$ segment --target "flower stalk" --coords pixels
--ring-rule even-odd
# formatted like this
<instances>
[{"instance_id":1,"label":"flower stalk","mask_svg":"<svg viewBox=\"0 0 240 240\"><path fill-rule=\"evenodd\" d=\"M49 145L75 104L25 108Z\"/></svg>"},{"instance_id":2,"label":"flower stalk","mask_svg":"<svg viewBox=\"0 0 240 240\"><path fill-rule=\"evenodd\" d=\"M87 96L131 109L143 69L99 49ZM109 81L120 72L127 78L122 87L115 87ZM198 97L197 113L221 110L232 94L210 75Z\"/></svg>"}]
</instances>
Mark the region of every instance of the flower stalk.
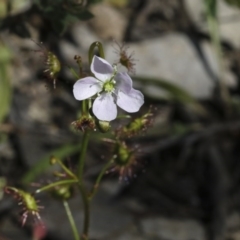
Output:
<instances>
[{"instance_id":1,"label":"flower stalk","mask_svg":"<svg viewBox=\"0 0 240 240\"><path fill-rule=\"evenodd\" d=\"M62 185L67 185L74 184L79 182L78 179L66 179L68 180L63 180L55 182L54 182L43 187L36 190L35 193L38 194L38 193L52 189Z\"/></svg>"},{"instance_id":2,"label":"flower stalk","mask_svg":"<svg viewBox=\"0 0 240 240\"><path fill-rule=\"evenodd\" d=\"M102 44L98 41L94 42L90 45L89 52L89 56L88 54L89 60L89 65L91 65L93 59L95 52L94 54L94 49L97 48L98 50L99 56L104 59L105 57L105 56Z\"/></svg>"},{"instance_id":3,"label":"flower stalk","mask_svg":"<svg viewBox=\"0 0 240 240\"><path fill-rule=\"evenodd\" d=\"M85 160L87 149L88 148L89 136L90 135L89 131L85 131L83 135L82 146L80 155L78 165L77 175L79 179L79 183L81 184L83 179L83 172Z\"/></svg>"},{"instance_id":4,"label":"flower stalk","mask_svg":"<svg viewBox=\"0 0 240 240\"><path fill-rule=\"evenodd\" d=\"M80 155L78 164L78 168L77 172L79 180L78 182L78 186L81 196L83 204L84 212L84 217L83 234L83 238L84 240L88 240L88 236L90 219L90 210L89 201L87 196L87 192L84 185L83 178L83 172L86 155L89 139L89 131L85 131L83 136L82 147Z\"/></svg>"},{"instance_id":5,"label":"flower stalk","mask_svg":"<svg viewBox=\"0 0 240 240\"><path fill-rule=\"evenodd\" d=\"M101 181L103 176L106 172L108 168L109 168L112 163L113 165L114 160L112 157L105 165L102 169L98 176L94 185L92 189L90 194L89 195L89 200L93 200L92 199L96 193L99 187L99 185Z\"/></svg>"},{"instance_id":6,"label":"flower stalk","mask_svg":"<svg viewBox=\"0 0 240 240\"><path fill-rule=\"evenodd\" d=\"M80 236L79 236L78 232L73 216L68 203L66 200L63 200L63 204L67 215L68 217L69 222L71 226L74 237L75 240L81 240Z\"/></svg>"},{"instance_id":7,"label":"flower stalk","mask_svg":"<svg viewBox=\"0 0 240 240\"><path fill-rule=\"evenodd\" d=\"M82 200L83 202L84 216L83 233L82 235L84 240L88 240L88 236L90 223L90 201L89 201L87 192L83 184L78 184L80 193L81 193Z\"/></svg>"}]
</instances>

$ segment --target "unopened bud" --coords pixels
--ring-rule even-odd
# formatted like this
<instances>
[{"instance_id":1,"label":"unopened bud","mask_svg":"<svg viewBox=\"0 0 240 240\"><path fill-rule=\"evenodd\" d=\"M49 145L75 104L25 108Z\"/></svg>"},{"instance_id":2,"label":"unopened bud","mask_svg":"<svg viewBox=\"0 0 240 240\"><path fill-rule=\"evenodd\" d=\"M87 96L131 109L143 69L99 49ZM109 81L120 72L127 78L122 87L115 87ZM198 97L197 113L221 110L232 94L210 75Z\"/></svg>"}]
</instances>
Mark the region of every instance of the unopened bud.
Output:
<instances>
[{"instance_id":1,"label":"unopened bud","mask_svg":"<svg viewBox=\"0 0 240 240\"><path fill-rule=\"evenodd\" d=\"M44 61L45 67L44 73L45 73L47 78L53 82L53 85L55 89L56 87L56 82L57 76L61 69L61 65L59 60L55 54L50 51L47 50L43 45L43 43L39 43L35 42L40 48L39 50L35 50L35 52L39 52L42 53Z\"/></svg>"},{"instance_id":2,"label":"unopened bud","mask_svg":"<svg viewBox=\"0 0 240 240\"><path fill-rule=\"evenodd\" d=\"M127 146L125 142L121 141L117 141L119 142L115 142L113 153L114 155L114 166L110 168L107 172L118 172L119 174L119 180L121 181L123 180L128 182L131 177L136 176L135 171L138 165L138 162L136 158L136 149L132 149Z\"/></svg>"},{"instance_id":3,"label":"unopened bud","mask_svg":"<svg viewBox=\"0 0 240 240\"><path fill-rule=\"evenodd\" d=\"M49 51L48 50L46 57L46 62L45 60L46 68L44 72L46 72L48 77L53 81L54 87L55 89L56 87L56 80L57 76L61 69L61 65L59 60L58 59L56 55Z\"/></svg>"},{"instance_id":4,"label":"unopened bud","mask_svg":"<svg viewBox=\"0 0 240 240\"><path fill-rule=\"evenodd\" d=\"M117 142L114 150L114 155L116 156L115 159L115 163L121 166L123 166L127 165L132 155L132 151L129 150L125 143L126 142Z\"/></svg>"},{"instance_id":5,"label":"unopened bud","mask_svg":"<svg viewBox=\"0 0 240 240\"><path fill-rule=\"evenodd\" d=\"M98 120L97 123L97 125L99 129L102 133L105 133L109 131L111 127L110 122L106 121L104 121Z\"/></svg>"},{"instance_id":6,"label":"unopened bud","mask_svg":"<svg viewBox=\"0 0 240 240\"><path fill-rule=\"evenodd\" d=\"M121 136L126 136L130 137L138 134L147 130L148 127L152 125L153 121L153 117L152 108L150 108L149 112L140 117L135 119L129 123L129 124L118 131L118 135Z\"/></svg>"},{"instance_id":7,"label":"unopened bud","mask_svg":"<svg viewBox=\"0 0 240 240\"><path fill-rule=\"evenodd\" d=\"M66 200L72 197L73 193L73 189L71 185L61 185L56 187L55 187L52 192L52 195L57 199L62 200Z\"/></svg>"},{"instance_id":8,"label":"unopened bud","mask_svg":"<svg viewBox=\"0 0 240 240\"><path fill-rule=\"evenodd\" d=\"M51 165L54 165L57 161L57 159L53 156L51 156L50 161L49 161Z\"/></svg>"}]
</instances>

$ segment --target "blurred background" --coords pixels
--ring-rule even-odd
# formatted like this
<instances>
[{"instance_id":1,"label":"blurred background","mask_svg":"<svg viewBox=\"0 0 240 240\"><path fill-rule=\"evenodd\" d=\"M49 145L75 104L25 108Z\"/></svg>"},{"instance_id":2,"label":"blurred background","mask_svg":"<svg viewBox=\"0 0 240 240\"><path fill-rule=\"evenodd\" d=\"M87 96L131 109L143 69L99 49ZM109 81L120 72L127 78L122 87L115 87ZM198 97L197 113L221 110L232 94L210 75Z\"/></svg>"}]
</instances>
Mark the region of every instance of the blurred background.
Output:
<instances>
[{"instance_id":1,"label":"blurred background","mask_svg":"<svg viewBox=\"0 0 240 240\"><path fill-rule=\"evenodd\" d=\"M68 67L78 68L73 56L78 55L82 57L84 72L88 71L88 48L92 42L99 41L103 44L107 60L111 63L118 61L121 46L129 47L127 51L135 62L134 71L130 72L136 88L140 89L145 95L145 105L136 116L146 113L151 105L154 110L154 121L151 127L143 134L130 140L130 144L139 146L139 166L136 170L135 176L126 183L119 182L117 174L110 174L105 177L99 192L92 204L90 239L139 240L240 240L240 93L240 0L70 0L0 0L0 240L31 239L38 240L30 218L25 227L21 227L19 220L19 207L13 197L3 194L3 187L6 183L12 186L24 187L33 191L32 183L46 184L52 179L52 169L49 165L49 157L53 155L69 162L73 169L77 162L81 141L81 133L73 132L70 126L76 119L80 104L73 98L72 89L75 80ZM44 208L41 212L41 216L46 225L46 236L42 239L55 240L74 239L61 202L54 200L49 194L41 194L39 198ZM108 151L98 139L105 135L99 135L91 141L86 164L86 181L91 185L106 159ZM61 62L61 71L56 78L56 86L54 90L53 81L44 75L46 51L52 51ZM80 200L77 194L69 202L80 230L82 221L82 209L79 205ZM121 122L115 121L113 127Z\"/></svg>"}]
</instances>

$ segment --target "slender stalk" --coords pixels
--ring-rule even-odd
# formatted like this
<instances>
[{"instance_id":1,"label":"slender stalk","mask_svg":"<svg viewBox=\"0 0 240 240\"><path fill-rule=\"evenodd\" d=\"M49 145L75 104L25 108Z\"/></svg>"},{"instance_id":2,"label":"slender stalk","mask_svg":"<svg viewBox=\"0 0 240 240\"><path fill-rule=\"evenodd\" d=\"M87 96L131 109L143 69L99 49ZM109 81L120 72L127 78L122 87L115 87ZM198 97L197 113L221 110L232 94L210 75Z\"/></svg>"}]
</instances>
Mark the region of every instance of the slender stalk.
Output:
<instances>
[{"instance_id":1,"label":"slender stalk","mask_svg":"<svg viewBox=\"0 0 240 240\"><path fill-rule=\"evenodd\" d=\"M72 213L69 206L68 202L65 200L63 200L63 204L67 215L71 226L74 237L75 240L81 240L79 235L77 229L75 222L73 218Z\"/></svg>"},{"instance_id":2,"label":"slender stalk","mask_svg":"<svg viewBox=\"0 0 240 240\"><path fill-rule=\"evenodd\" d=\"M92 107L92 100L90 99L87 100L88 102L87 101L88 109L91 109ZM92 117L89 111L88 116L88 117Z\"/></svg>"},{"instance_id":3,"label":"slender stalk","mask_svg":"<svg viewBox=\"0 0 240 240\"><path fill-rule=\"evenodd\" d=\"M66 173L68 173L66 174L72 178L77 180L77 178L73 172L65 166L61 160L57 158L54 157L54 161L55 159L56 161L65 172Z\"/></svg>"},{"instance_id":4,"label":"slender stalk","mask_svg":"<svg viewBox=\"0 0 240 240\"><path fill-rule=\"evenodd\" d=\"M83 100L82 103L81 107L82 115L88 115L88 111L89 111L87 107L87 104L88 100Z\"/></svg>"},{"instance_id":5,"label":"slender stalk","mask_svg":"<svg viewBox=\"0 0 240 240\"><path fill-rule=\"evenodd\" d=\"M79 68L79 76L83 77L83 73L82 60L80 56L76 56L76 58L75 58Z\"/></svg>"},{"instance_id":6,"label":"slender stalk","mask_svg":"<svg viewBox=\"0 0 240 240\"><path fill-rule=\"evenodd\" d=\"M50 184L36 190L35 193L39 193L50 189L56 187L60 185L66 185L76 183L79 181L76 179L67 179L69 180L65 180L54 182Z\"/></svg>"},{"instance_id":7,"label":"slender stalk","mask_svg":"<svg viewBox=\"0 0 240 240\"><path fill-rule=\"evenodd\" d=\"M90 223L90 202L88 198L87 192L83 185L79 184L79 188L82 198L84 210L84 216L83 233L83 238L84 240L88 240L88 235Z\"/></svg>"},{"instance_id":8,"label":"slender stalk","mask_svg":"<svg viewBox=\"0 0 240 240\"><path fill-rule=\"evenodd\" d=\"M94 185L90 194L88 198L90 199L88 200L92 200L92 199L96 193L98 188L103 176L106 172L106 171L111 164L112 164L114 159L110 159L105 165L102 169L98 176Z\"/></svg>"},{"instance_id":9,"label":"slender stalk","mask_svg":"<svg viewBox=\"0 0 240 240\"><path fill-rule=\"evenodd\" d=\"M83 175L83 171L85 159L87 149L89 140L89 135L90 135L88 131L84 132L82 143L81 153L80 154L78 166L77 172L79 180L80 185L81 184Z\"/></svg>"},{"instance_id":10,"label":"slender stalk","mask_svg":"<svg viewBox=\"0 0 240 240\"><path fill-rule=\"evenodd\" d=\"M79 159L77 172L79 180L78 184L82 199L83 203L84 211L84 219L83 232L83 236L84 240L87 240L88 238L89 227L90 217L90 209L88 197L87 192L83 184L83 172L86 154L87 149L89 140L89 135L90 135L88 131L84 132L82 143L82 147Z\"/></svg>"},{"instance_id":11,"label":"slender stalk","mask_svg":"<svg viewBox=\"0 0 240 240\"><path fill-rule=\"evenodd\" d=\"M89 64L90 66L94 55L94 50L97 46L99 55L101 58L105 58L105 56L102 44L100 43L102 42L96 41L97 42L93 42L90 46L88 55L89 59Z\"/></svg>"},{"instance_id":12,"label":"slender stalk","mask_svg":"<svg viewBox=\"0 0 240 240\"><path fill-rule=\"evenodd\" d=\"M70 71L72 74L74 78L79 79L80 77L72 67L68 66L67 66Z\"/></svg>"}]
</instances>

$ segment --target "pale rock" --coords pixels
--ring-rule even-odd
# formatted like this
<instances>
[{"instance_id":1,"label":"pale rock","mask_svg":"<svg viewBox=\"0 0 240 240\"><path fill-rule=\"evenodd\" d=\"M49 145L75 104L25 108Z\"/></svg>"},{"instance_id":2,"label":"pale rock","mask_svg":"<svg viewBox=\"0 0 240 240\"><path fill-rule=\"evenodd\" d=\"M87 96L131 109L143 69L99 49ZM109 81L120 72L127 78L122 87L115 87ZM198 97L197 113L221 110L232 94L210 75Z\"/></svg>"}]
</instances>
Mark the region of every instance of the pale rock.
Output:
<instances>
[{"instance_id":1,"label":"pale rock","mask_svg":"<svg viewBox=\"0 0 240 240\"><path fill-rule=\"evenodd\" d=\"M95 32L91 30L86 22L82 22L80 23L76 23L72 28L72 32L71 30L74 39L78 45L81 50L87 53L88 53L88 50L91 44L92 43L96 41L102 41L102 39L101 38L97 36Z\"/></svg>"},{"instance_id":2,"label":"pale rock","mask_svg":"<svg viewBox=\"0 0 240 240\"><path fill-rule=\"evenodd\" d=\"M190 239L199 240L204 240L206 239L205 232L203 228L197 221L193 220L185 220L179 219L181 220L162 218L149 218L142 220L141 224L142 230L145 235L162 239L175 240L192 240Z\"/></svg>"},{"instance_id":3,"label":"pale rock","mask_svg":"<svg viewBox=\"0 0 240 240\"><path fill-rule=\"evenodd\" d=\"M94 18L89 21L90 25L94 30L100 38L104 40L115 39L119 41L123 39L123 37L127 23L127 19L121 12L107 4L96 4L91 7L91 11L95 16Z\"/></svg>"},{"instance_id":4,"label":"pale rock","mask_svg":"<svg viewBox=\"0 0 240 240\"><path fill-rule=\"evenodd\" d=\"M236 47L240 47L240 33L239 29L240 25L240 9L233 7L229 5L223 0L219 0L218 2L218 6L217 10L218 12L219 26L220 36L221 36L223 40L227 41L234 45ZM204 3L204 1L194 0L185 0L186 6L188 10L188 12L195 23L201 29L205 31L207 31L207 24Z\"/></svg>"},{"instance_id":5,"label":"pale rock","mask_svg":"<svg viewBox=\"0 0 240 240\"><path fill-rule=\"evenodd\" d=\"M229 217L228 215L227 222L227 224L226 222L228 229L237 229L238 229L238 228L240 225L240 216L238 212L236 212L232 213Z\"/></svg>"},{"instance_id":6,"label":"pale rock","mask_svg":"<svg viewBox=\"0 0 240 240\"><path fill-rule=\"evenodd\" d=\"M223 40L225 40L231 43L236 47L240 47L240 30L239 32L240 26L240 9L231 6L226 4L224 1L219 1L219 12L220 34Z\"/></svg>"},{"instance_id":7,"label":"pale rock","mask_svg":"<svg viewBox=\"0 0 240 240\"><path fill-rule=\"evenodd\" d=\"M186 35L178 33L171 33L159 38L147 40L137 43L129 44L129 52L134 51L134 57L136 60L136 76L142 76L163 79L168 81L186 90L193 96L200 99L206 99L211 97L215 84L216 84L213 76L218 74L218 69L214 51L211 45L206 42L202 43L202 49L206 59L206 65L209 66L210 72L207 71L194 46L190 40ZM165 97L165 93L149 83L149 87L144 92L159 98ZM233 87L236 85L236 81L232 73L225 69L223 79L228 86ZM106 52L106 59L111 62L116 62L117 56L113 48L109 46L105 48Z\"/></svg>"}]
</instances>

